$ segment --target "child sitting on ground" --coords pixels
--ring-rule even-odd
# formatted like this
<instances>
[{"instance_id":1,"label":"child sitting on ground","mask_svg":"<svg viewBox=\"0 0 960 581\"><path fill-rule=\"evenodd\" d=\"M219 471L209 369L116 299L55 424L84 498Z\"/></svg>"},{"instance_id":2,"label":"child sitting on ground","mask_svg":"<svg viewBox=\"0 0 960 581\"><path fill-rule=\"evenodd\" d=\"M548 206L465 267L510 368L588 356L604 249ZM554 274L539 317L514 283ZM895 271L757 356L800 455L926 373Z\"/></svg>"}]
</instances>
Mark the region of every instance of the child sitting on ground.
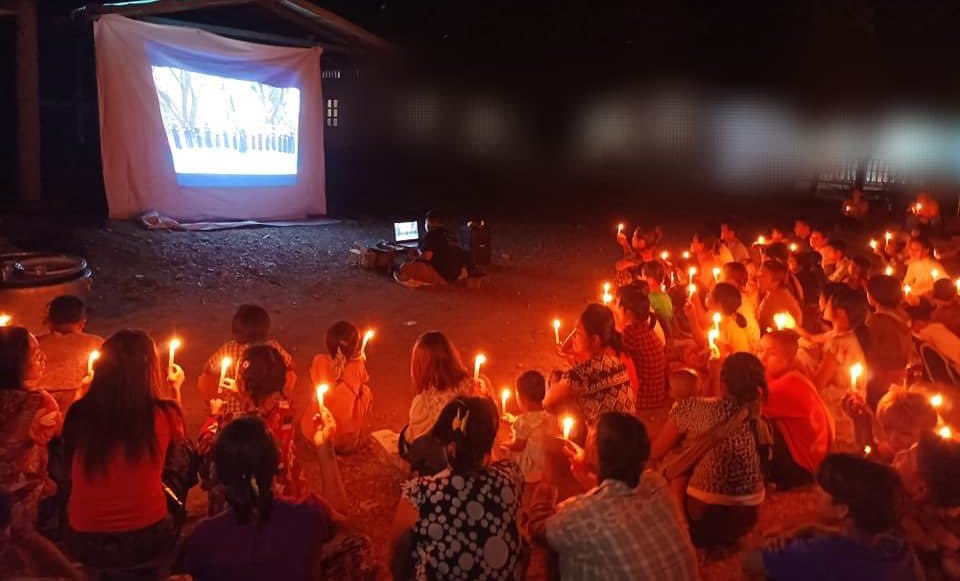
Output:
<instances>
[{"instance_id":1,"label":"child sitting on ground","mask_svg":"<svg viewBox=\"0 0 960 581\"><path fill-rule=\"evenodd\" d=\"M660 324L664 330L667 337L672 335L674 313L672 301L669 295L663 290L664 280L664 264L659 261L649 261L643 263L641 268L642 278L647 284L649 288L648 296L650 301L650 305Z\"/></svg>"},{"instance_id":2,"label":"child sitting on ground","mask_svg":"<svg viewBox=\"0 0 960 581\"><path fill-rule=\"evenodd\" d=\"M899 530L904 498L903 486L895 471L885 466L854 455L830 453L820 465L816 479L825 497L820 504L820 523L772 538L763 549L749 552L743 559L744 570L750 578L774 578L780 580L816 579L822 581L857 579L917 581L925 578L910 544Z\"/></svg>"},{"instance_id":3,"label":"child sitting on ground","mask_svg":"<svg viewBox=\"0 0 960 581\"><path fill-rule=\"evenodd\" d=\"M335 442L335 449L338 454L354 452L361 444L366 418L373 402L373 394L368 384L369 376L365 364L365 354L360 352L361 339L358 329L349 322L339 321L329 328L326 333L326 343L327 353L322 353L315 356L311 366L311 375L312 385L328 384L329 388L324 403L337 422L337 434ZM307 397L314 396L311 389ZM294 402L299 403L302 398L298 397Z\"/></svg>"},{"instance_id":4,"label":"child sitting on ground","mask_svg":"<svg viewBox=\"0 0 960 581\"><path fill-rule=\"evenodd\" d=\"M57 402L60 409L64 414L77 397L83 380L87 373L88 359L91 352L100 349L104 341L102 337L84 332L87 319L86 306L80 298L66 295L55 298L48 306L47 324L49 333L38 336L37 341L46 358L46 367L37 385L52 395Z\"/></svg>"},{"instance_id":5,"label":"child sitting on ground","mask_svg":"<svg viewBox=\"0 0 960 581\"><path fill-rule=\"evenodd\" d=\"M701 377L695 370L688 368L680 368L670 373L668 377L669 395L674 401L672 408L676 407L682 400L699 396L701 392ZM684 507L687 487L690 477L690 473L677 475L669 480L672 492L680 505ZM667 454L662 462L661 466L668 466L672 460L680 452L681 447L677 446Z\"/></svg>"},{"instance_id":6,"label":"child sitting on ground","mask_svg":"<svg viewBox=\"0 0 960 581\"><path fill-rule=\"evenodd\" d=\"M268 312L259 305L245 304L238 308L232 320L232 329L233 339L224 344L208 359L198 380L198 388L205 400L223 399L222 411L236 413L243 411L242 398L238 397L235 381L229 381L223 386L219 385L222 361L228 356L233 363L228 370L228 378L235 378L240 359L247 348L259 345L266 345L276 349L283 361L286 368L283 390L289 397L296 382L296 376L292 356L275 340L270 338L271 321Z\"/></svg>"},{"instance_id":7,"label":"child sitting on ground","mask_svg":"<svg viewBox=\"0 0 960 581\"><path fill-rule=\"evenodd\" d=\"M504 448L510 452L521 469L526 483L524 496L529 496L544 477L547 439L559 435L557 419L543 409L543 402L546 391L546 381L541 373L532 370L524 373L517 380L516 391L520 408L522 413L514 418L506 417L512 421L511 429L513 436L512 440L504 444Z\"/></svg>"},{"instance_id":8,"label":"child sitting on ground","mask_svg":"<svg viewBox=\"0 0 960 581\"><path fill-rule=\"evenodd\" d=\"M916 494L920 485L918 463L918 443L923 435L934 431L938 423L938 413L931 403L927 394L922 391L914 389L893 388L877 403L876 419L881 431L880 456L890 458L892 466L898 471L908 492Z\"/></svg>"}]
</instances>

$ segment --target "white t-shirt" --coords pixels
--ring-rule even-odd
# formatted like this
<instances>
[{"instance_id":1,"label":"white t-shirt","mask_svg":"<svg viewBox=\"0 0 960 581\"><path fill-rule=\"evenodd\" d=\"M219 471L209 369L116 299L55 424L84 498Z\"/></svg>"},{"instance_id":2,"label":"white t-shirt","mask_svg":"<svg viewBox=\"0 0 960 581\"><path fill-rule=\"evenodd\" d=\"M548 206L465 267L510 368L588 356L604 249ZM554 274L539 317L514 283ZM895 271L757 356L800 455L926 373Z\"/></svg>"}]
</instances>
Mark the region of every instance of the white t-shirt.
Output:
<instances>
[{"instance_id":1,"label":"white t-shirt","mask_svg":"<svg viewBox=\"0 0 960 581\"><path fill-rule=\"evenodd\" d=\"M931 273L935 270L938 271L937 278L949 278L949 274L940 262L930 257L925 257L909 263L903 282L911 287L911 293L918 295L926 294L932 291L934 286L935 281Z\"/></svg>"},{"instance_id":2,"label":"white t-shirt","mask_svg":"<svg viewBox=\"0 0 960 581\"><path fill-rule=\"evenodd\" d=\"M558 423L556 417L544 411L525 412L517 417L512 426L513 435L516 440L526 440L526 447L521 451L516 453L514 459L520 467L526 482L531 483L542 481L546 458L546 442L549 437L559 435Z\"/></svg>"},{"instance_id":3,"label":"white t-shirt","mask_svg":"<svg viewBox=\"0 0 960 581\"><path fill-rule=\"evenodd\" d=\"M942 355L955 365L960 367L960 338L940 323L932 322L914 334L921 340L928 343Z\"/></svg>"}]
</instances>

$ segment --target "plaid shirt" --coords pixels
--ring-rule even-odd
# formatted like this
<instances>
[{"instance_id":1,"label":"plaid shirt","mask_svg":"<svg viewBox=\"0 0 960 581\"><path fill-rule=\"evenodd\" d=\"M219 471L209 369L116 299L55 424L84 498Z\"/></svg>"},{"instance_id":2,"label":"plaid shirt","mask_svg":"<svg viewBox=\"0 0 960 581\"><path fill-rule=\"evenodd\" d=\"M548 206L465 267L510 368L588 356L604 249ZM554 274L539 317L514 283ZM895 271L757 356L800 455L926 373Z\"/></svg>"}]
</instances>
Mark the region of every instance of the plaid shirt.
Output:
<instances>
[{"instance_id":1,"label":"plaid shirt","mask_svg":"<svg viewBox=\"0 0 960 581\"><path fill-rule=\"evenodd\" d=\"M637 380L636 393L636 407L639 409L660 407L667 397L666 382L666 357L664 344L657 336L655 332L645 325L633 324L625 328L623 334L623 347L625 355L632 361Z\"/></svg>"},{"instance_id":2,"label":"plaid shirt","mask_svg":"<svg viewBox=\"0 0 960 581\"><path fill-rule=\"evenodd\" d=\"M623 482L609 479L585 494L568 500L559 506L558 513L545 522L547 542L559 555L561 579L613 581L628 581L646 579L662 581L689 581L698 579L697 559L682 518L665 480L658 474L648 471L643 474L637 488L631 489Z\"/></svg>"}]
</instances>

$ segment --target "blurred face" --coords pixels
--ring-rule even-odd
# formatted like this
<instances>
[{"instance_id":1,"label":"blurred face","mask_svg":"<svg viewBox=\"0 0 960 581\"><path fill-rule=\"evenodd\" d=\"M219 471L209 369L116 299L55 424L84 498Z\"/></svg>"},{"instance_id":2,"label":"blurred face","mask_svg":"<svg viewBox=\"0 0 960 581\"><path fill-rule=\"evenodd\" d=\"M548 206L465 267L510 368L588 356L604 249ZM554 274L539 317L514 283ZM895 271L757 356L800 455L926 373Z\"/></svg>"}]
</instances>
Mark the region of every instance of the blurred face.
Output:
<instances>
[{"instance_id":1,"label":"blurred face","mask_svg":"<svg viewBox=\"0 0 960 581\"><path fill-rule=\"evenodd\" d=\"M768 268L762 268L759 270L757 282L759 289L764 292L767 292L776 288L777 284L775 277Z\"/></svg>"},{"instance_id":2,"label":"blurred face","mask_svg":"<svg viewBox=\"0 0 960 581\"><path fill-rule=\"evenodd\" d=\"M927 253L925 249L921 243L917 241L910 241L908 248L908 252L911 260L917 260L923 258Z\"/></svg>"},{"instance_id":3,"label":"blurred face","mask_svg":"<svg viewBox=\"0 0 960 581\"><path fill-rule=\"evenodd\" d=\"M735 231L730 228L728 224L722 224L720 230L720 238L725 242L731 241L735 239L736 235Z\"/></svg>"},{"instance_id":4,"label":"blurred face","mask_svg":"<svg viewBox=\"0 0 960 581\"><path fill-rule=\"evenodd\" d=\"M46 360L46 356L40 348L38 341L31 333L29 336L29 352L24 375L24 381L36 381L42 376L45 370Z\"/></svg>"},{"instance_id":5,"label":"blurred face","mask_svg":"<svg viewBox=\"0 0 960 581\"><path fill-rule=\"evenodd\" d=\"M589 336L583 326L582 322L578 322L575 332L572 339L572 346L575 354L584 356L593 355L600 351L600 339L596 336Z\"/></svg>"},{"instance_id":6,"label":"blurred face","mask_svg":"<svg viewBox=\"0 0 960 581\"><path fill-rule=\"evenodd\" d=\"M778 377L790 369L792 362L783 352L769 334L762 338L761 345L760 359L763 364L768 376L774 377Z\"/></svg>"},{"instance_id":7,"label":"blurred face","mask_svg":"<svg viewBox=\"0 0 960 581\"><path fill-rule=\"evenodd\" d=\"M692 253L700 253L704 252L705 248L703 243L698 236L694 236L691 242L690 249Z\"/></svg>"},{"instance_id":8,"label":"blurred face","mask_svg":"<svg viewBox=\"0 0 960 581\"><path fill-rule=\"evenodd\" d=\"M796 220L794 226L794 233L798 238L805 239L810 236L811 233L809 225L805 222L801 220Z\"/></svg>"},{"instance_id":9,"label":"blurred face","mask_svg":"<svg viewBox=\"0 0 960 581\"><path fill-rule=\"evenodd\" d=\"M816 250L821 251L827 242L825 237L822 232L817 231L813 231L810 235L810 245Z\"/></svg>"}]
</instances>

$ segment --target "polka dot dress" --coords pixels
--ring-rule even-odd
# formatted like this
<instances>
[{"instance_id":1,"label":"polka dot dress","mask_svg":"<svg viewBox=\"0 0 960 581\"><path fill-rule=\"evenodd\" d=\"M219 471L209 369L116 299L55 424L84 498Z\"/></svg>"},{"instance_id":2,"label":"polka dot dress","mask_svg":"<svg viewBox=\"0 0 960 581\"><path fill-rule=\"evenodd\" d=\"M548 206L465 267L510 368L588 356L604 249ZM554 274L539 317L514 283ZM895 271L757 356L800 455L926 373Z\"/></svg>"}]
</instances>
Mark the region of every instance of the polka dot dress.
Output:
<instances>
[{"instance_id":1,"label":"polka dot dress","mask_svg":"<svg viewBox=\"0 0 960 581\"><path fill-rule=\"evenodd\" d=\"M421 580L507 580L518 578L521 543L516 520L522 494L523 478L518 465L508 461L494 463L476 474L458 475L446 470L434 476L415 479L402 484L402 495L417 508L420 517L413 529L415 540L413 557L416 564L416 579Z\"/></svg>"}]
</instances>

